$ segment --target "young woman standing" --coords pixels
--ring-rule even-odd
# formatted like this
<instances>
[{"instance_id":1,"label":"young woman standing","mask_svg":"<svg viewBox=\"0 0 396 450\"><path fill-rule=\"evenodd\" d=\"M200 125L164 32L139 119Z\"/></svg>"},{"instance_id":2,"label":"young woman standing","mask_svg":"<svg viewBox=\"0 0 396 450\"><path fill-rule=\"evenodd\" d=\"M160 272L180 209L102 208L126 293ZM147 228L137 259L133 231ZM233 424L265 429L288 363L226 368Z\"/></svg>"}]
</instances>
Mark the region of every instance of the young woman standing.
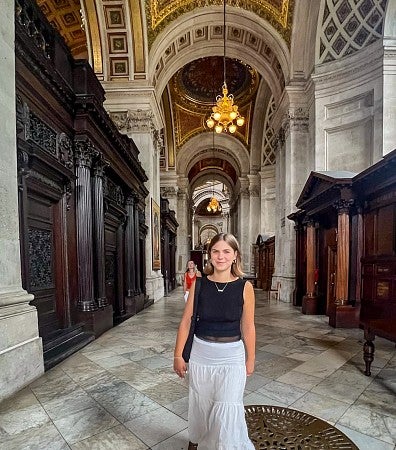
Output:
<instances>
[{"instance_id":1,"label":"young woman standing","mask_svg":"<svg viewBox=\"0 0 396 450\"><path fill-rule=\"evenodd\" d=\"M194 261L190 260L187 263L187 267L185 272L183 281L184 297L185 302L186 302L192 285L195 281L197 277L201 277L202 275L195 264Z\"/></svg>"},{"instance_id":2,"label":"young woman standing","mask_svg":"<svg viewBox=\"0 0 396 450\"><path fill-rule=\"evenodd\" d=\"M243 395L247 376L253 374L255 359L254 290L251 283L242 279L241 258L238 242L233 235L220 233L211 240L208 250L210 259L204 270L208 277L202 279L198 302L198 314L189 364L189 410L188 414L190 443L189 450L197 448L201 450L255 450L248 436L243 403ZM193 309L195 282L191 288L177 335L174 356L174 371L183 379L188 369L181 355L188 335Z\"/></svg>"}]
</instances>

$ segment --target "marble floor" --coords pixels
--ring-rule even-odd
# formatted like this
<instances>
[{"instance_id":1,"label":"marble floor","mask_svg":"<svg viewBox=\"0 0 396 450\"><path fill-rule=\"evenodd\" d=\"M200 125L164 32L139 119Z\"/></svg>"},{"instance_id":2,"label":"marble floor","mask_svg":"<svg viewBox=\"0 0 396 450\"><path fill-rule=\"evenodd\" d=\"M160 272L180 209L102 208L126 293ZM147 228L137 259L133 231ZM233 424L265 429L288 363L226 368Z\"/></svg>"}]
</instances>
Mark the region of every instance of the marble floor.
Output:
<instances>
[{"instance_id":1,"label":"marble floor","mask_svg":"<svg viewBox=\"0 0 396 450\"><path fill-rule=\"evenodd\" d=\"M0 449L8 450L33 449L64 450L101 449L132 450L186 450L187 434L187 385L185 380L180 381L172 371L173 349L177 327L184 303L181 290L177 289L168 297L161 299L152 306L108 332L51 370L13 397L0 404ZM256 315L257 341L257 361L255 374L248 379L244 404L285 406L314 415L331 423L344 433L362 450L395 450L396 437L396 353L394 344L382 339L376 339L376 351L371 378L363 375L362 330L334 329L328 326L326 316L303 316L299 309L281 302L269 301L263 291L258 291Z\"/></svg>"}]
</instances>

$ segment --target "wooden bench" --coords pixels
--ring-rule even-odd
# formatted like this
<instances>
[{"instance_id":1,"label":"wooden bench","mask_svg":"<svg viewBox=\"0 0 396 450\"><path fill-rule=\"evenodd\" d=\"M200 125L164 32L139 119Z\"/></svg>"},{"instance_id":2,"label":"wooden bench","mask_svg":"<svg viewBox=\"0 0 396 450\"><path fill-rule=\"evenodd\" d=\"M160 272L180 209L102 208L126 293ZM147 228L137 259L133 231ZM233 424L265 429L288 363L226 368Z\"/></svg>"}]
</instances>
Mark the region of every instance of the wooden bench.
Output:
<instances>
[{"instance_id":1,"label":"wooden bench","mask_svg":"<svg viewBox=\"0 0 396 450\"><path fill-rule=\"evenodd\" d=\"M366 366L365 375L370 377L371 373L370 369L372 363L374 359L374 355L375 349L374 342L375 336L381 337L389 340L396 343L396 319L387 318L385 319L377 319L362 321L360 323L360 327L364 329L364 334L365 342L363 348L363 357Z\"/></svg>"}]
</instances>

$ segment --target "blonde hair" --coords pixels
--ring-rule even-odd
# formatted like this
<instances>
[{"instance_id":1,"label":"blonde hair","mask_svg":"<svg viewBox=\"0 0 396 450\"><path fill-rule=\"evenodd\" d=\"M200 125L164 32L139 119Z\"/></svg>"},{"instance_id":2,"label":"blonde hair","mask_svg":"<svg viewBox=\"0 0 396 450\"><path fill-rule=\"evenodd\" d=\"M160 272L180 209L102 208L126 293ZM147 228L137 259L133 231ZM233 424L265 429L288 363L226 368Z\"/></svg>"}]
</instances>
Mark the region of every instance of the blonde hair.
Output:
<instances>
[{"instance_id":1,"label":"blonde hair","mask_svg":"<svg viewBox=\"0 0 396 450\"><path fill-rule=\"evenodd\" d=\"M188 268L189 262L193 262L194 264L194 273L197 273L198 272L198 268L194 261L190 259L191 260L188 260L186 264L186 268L185 272L186 274L189 270L189 266Z\"/></svg>"},{"instance_id":2,"label":"blonde hair","mask_svg":"<svg viewBox=\"0 0 396 450\"><path fill-rule=\"evenodd\" d=\"M236 253L235 262L232 263L231 270L231 275L238 277L242 277L243 275L241 260L241 254L238 241L233 234L229 233L219 233L212 238L209 244L208 249L209 258L213 247L217 242L222 241L226 242ZM204 269L204 273L207 275L212 275L214 272L214 268L209 259Z\"/></svg>"}]
</instances>

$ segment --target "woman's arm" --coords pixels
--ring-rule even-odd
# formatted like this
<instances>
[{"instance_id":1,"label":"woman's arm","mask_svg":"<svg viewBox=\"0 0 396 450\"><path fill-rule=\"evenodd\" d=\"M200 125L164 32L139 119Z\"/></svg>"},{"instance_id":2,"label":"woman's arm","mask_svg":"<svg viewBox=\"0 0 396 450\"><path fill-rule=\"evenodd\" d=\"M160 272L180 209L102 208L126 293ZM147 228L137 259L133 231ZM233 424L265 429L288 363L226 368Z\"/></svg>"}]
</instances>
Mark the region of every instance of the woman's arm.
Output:
<instances>
[{"instance_id":1,"label":"woman's arm","mask_svg":"<svg viewBox=\"0 0 396 450\"><path fill-rule=\"evenodd\" d=\"M187 368L185 361L182 357L182 353L190 330L191 318L193 314L193 309L195 286L195 281L191 287L189 294L179 326L176 341L174 353L174 370L179 376L183 379Z\"/></svg>"},{"instance_id":2,"label":"woman's arm","mask_svg":"<svg viewBox=\"0 0 396 450\"><path fill-rule=\"evenodd\" d=\"M202 273L198 270L197 269L196 276L198 277L202 277Z\"/></svg>"},{"instance_id":3,"label":"woman's arm","mask_svg":"<svg viewBox=\"0 0 396 450\"><path fill-rule=\"evenodd\" d=\"M186 292L187 290L187 282L186 277L188 276L187 273L188 272L185 272L183 280L183 291Z\"/></svg>"},{"instance_id":4,"label":"woman's arm","mask_svg":"<svg viewBox=\"0 0 396 450\"><path fill-rule=\"evenodd\" d=\"M246 371L248 376L252 374L254 370L255 358L255 348L256 336L254 320L255 308L255 296L253 286L248 280L245 284L243 296L244 296L244 301L241 325L242 337L245 345L246 353Z\"/></svg>"}]
</instances>

